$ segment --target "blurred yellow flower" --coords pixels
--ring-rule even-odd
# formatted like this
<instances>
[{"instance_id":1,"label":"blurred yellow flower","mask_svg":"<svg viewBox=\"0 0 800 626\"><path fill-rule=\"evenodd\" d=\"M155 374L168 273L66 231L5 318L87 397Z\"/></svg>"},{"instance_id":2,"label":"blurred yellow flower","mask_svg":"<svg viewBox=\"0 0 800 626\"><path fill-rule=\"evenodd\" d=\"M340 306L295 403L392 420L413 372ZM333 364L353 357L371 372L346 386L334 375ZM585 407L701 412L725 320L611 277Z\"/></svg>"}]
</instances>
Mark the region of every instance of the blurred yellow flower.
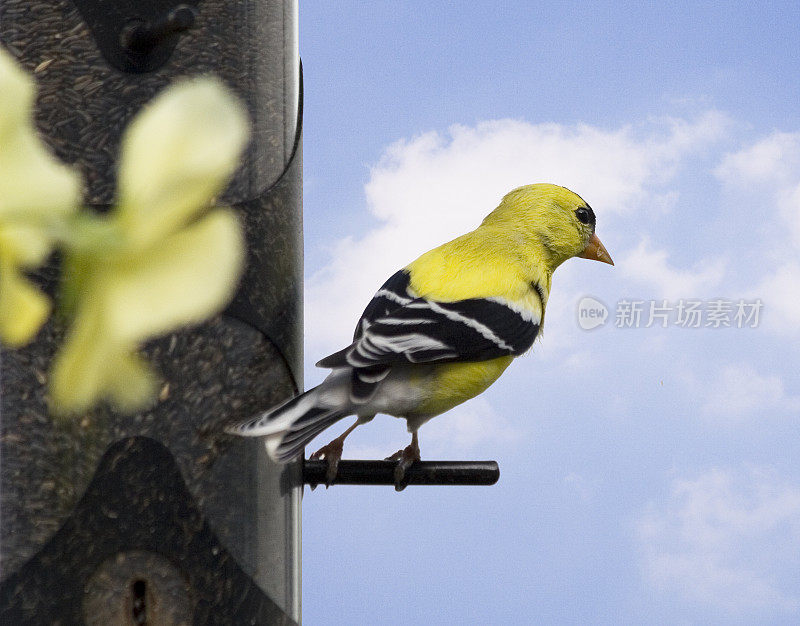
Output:
<instances>
[{"instance_id":1,"label":"blurred yellow flower","mask_svg":"<svg viewBox=\"0 0 800 626\"><path fill-rule=\"evenodd\" d=\"M34 81L0 48L0 340L14 348L31 340L49 314L50 302L23 274L43 263L56 245L65 252L61 302L72 322L64 344L56 356L50 379L51 408L62 414L81 412L104 398L126 411L141 408L152 396L156 378L136 350L147 339L202 320L220 310L232 295L243 265L243 240L237 218L229 208L210 207L233 173L248 136L248 120L243 105L215 78L186 79L163 92L132 121L122 141L117 205L106 215L77 211L80 197L80 180L73 170L57 161L38 138L32 120Z\"/></svg>"},{"instance_id":2,"label":"blurred yellow flower","mask_svg":"<svg viewBox=\"0 0 800 626\"><path fill-rule=\"evenodd\" d=\"M248 135L248 120L243 106L216 78L187 79L168 88L138 114L128 127L122 142L117 205L105 216L84 213L73 221L65 267L64 302L74 319L65 343L56 358L51 377L50 393L53 411L64 414L83 411L100 399L107 399L123 411L141 408L154 394L155 376L137 351L139 345L149 338L204 319L220 310L233 294L243 263L243 240L237 218L229 208L208 208L234 172Z\"/></svg>"},{"instance_id":3,"label":"blurred yellow flower","mask_svg":"<svg viewBox=\"0 0 800 626\"><path fill-rule=\"evenodd\" d=\"M23 271L37 267L45 261L66 221L77 208L80 196L80 179L72 169L58 162L39 139L33 123L32 108L35 92L34 81L16 63L10 55L0 48L0 340L13 348L25 344L34 336L47 317L50 309L49 299L24 276Z\"/></svg>"}]
</instances>

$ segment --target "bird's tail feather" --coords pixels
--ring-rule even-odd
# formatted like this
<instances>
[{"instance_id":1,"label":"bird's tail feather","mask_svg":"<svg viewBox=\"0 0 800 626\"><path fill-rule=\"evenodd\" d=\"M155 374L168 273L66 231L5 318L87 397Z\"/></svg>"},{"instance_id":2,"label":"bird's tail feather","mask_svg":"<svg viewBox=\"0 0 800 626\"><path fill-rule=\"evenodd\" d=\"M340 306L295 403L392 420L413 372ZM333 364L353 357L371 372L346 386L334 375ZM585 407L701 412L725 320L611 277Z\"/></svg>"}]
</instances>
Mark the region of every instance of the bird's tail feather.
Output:
<instances>
[{"instance_id":1,"label":"bird's tail feather","mask_svg":"<svg viewBox=\"0 0 800 626\"><path fill-rule=\"evenodd\" d=\"M322 392L318 386L242 423L226 428L227 432L243 436L266 436L266 447L271 459L280 462L287 462L296 456L318 434L349 414L337 407L326 406L321 402Z\"/></svg>"},{"instance_id":2,"label":"bird's tail feather","mask_svg":"<svg viewBox=\"0 0 800 626\"><path fill-rule=\"evenodd\" d=\"M266 443L268 452L273 459L279 462L287 462L299 454L305 446L321 432L348 415L348 413L331 409L317 416L313 420L281 434L268 437Z\"/></svg>"}]
</instances>

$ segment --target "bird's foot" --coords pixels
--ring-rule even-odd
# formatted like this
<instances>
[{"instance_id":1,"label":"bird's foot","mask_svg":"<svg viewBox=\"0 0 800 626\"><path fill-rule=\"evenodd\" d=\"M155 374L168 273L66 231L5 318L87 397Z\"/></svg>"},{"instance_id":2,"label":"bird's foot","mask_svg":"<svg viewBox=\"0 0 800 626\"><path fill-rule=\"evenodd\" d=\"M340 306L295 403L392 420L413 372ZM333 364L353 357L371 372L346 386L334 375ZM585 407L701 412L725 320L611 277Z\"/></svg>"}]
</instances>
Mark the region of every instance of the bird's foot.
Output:
<instances>
[{"instance_id":1,"label":"bird's foot","mask_svg":"<svg viewBox=\"0 0 800 626\"><path fill-rule=\"evenodd\" d=\"M385 459L399 462L394 471L395 491L401 491L407 486L408 482L405 475L407 471L415 461L421 460L420 455L420 450L414 441L404 449L398 451Z\"/></svg>"},{"instance_id":2,"label":"bird's foot","mask_svg":"<svg viewBox=\"0 0 800 626\"><path fill-rule=\"evenodd\" d=\"M338 470L338 465L343 453L343 439L337 438L313 453L309 458L314 460L323 459L327 461L328 465L326 473L326 489L334 483Z\"/></svg>"}]
</instances>

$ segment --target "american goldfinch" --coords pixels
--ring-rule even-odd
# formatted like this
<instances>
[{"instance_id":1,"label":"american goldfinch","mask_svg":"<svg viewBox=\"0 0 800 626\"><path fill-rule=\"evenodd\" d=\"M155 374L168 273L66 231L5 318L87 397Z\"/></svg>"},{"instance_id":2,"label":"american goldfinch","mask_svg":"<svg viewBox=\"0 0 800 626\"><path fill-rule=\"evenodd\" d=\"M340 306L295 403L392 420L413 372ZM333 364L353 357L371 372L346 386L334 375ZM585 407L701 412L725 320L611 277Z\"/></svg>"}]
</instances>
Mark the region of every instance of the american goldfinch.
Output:
<instances>
[{"instance_id":1,"label":"american goldfinch","mask_svg":"<svg viewBox=\"0 0 800 626\"><path fill-rule=\"evenodd\" d=\"M266 437L267 451L274 460L284 463L298 455L317 434L347 416L356 415L356 421L339 436L310 457L328 460L327 484L333 483L345 438L359 425L371 421L378 412L406 419L412 444L388 458L398 460L394 482L399 490L406 470L420 455L417 432L422 424L488 389L516 357L525 353L532 345L542 327L554 269L573 256L614 264L595 232L595 212L582 198L565 188L550 183L522 186L508 193L476 229L426 253L390 277L377 292L358 321L352 344L316 363L333 371L320 385L248 421L226 429L233 434Z\"/></svg>"}]
</instances>

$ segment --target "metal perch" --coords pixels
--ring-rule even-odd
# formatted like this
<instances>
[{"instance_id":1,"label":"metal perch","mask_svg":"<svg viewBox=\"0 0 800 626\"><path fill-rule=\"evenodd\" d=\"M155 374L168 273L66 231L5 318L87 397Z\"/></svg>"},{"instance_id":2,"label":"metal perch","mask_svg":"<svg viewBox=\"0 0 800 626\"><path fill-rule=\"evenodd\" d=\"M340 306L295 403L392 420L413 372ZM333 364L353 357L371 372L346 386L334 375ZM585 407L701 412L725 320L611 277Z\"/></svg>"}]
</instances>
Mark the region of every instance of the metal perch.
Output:
<instances>
[{"instance_id":1,"label":"metal perch","mask_svg":"<svg viewBox=\"0 0 800 626\"><path fill-rule=\"evenodd\" d=\"M468 485L475 486L495 484L499 478L499 467L496 461L415 461L406 472L404 483L410 485ZM397 462L385 460L340 460L338 467L338 472L332 484L371 485L394 485L394 472ZM328 465L326 460L305 460L303 468L303 482L313 487L324 483Z\"/></svg>"}]
</instances>

